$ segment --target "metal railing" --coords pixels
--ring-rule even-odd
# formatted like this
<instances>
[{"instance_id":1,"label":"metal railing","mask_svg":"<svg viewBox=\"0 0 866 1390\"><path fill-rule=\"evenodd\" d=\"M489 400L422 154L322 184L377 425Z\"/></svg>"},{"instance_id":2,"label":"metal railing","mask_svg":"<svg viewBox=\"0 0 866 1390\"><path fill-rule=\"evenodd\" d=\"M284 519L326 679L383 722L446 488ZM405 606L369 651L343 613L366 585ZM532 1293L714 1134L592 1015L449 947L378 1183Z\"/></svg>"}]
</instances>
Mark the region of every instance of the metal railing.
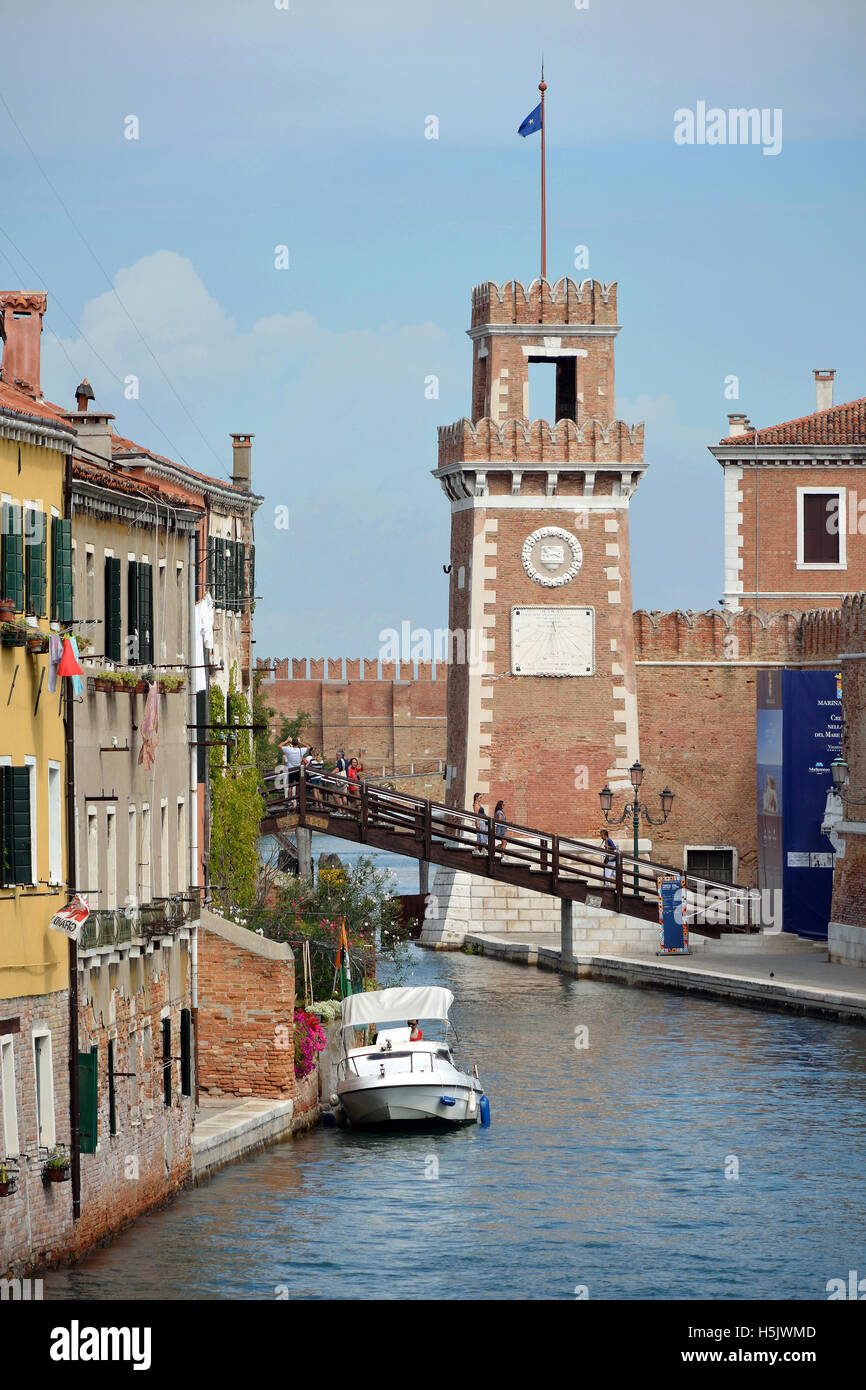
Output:
<instances>
[{"instance_id":1,"label":"metal railing","mask_svg":"<svg viewBox=\"0 0 866 1390\"><path fill-rule=\"evenodd\" d=\"M184 898L170 898L140 905L133 908L104 909L92 911L83 927L79 943L79 950L96 949L100 947L115 947L137 940L146 940L159 935L167 935L185 925L189 920L189 904Z\"/></svg>"},{"instance_id":2,"label":"metal railing","mask_svg":"<svg viewBox=\"0 0 866 1390\"><path fill-rule=\"evenodd\" d=\"M372 832L377 840L387 837L396 852L427 861L453 862L455 852L465 859L465 870L505 881L528 882L536 891L566 898L598 895L597 905L651 919L657 909L659 879L675 875L685 880L684 920L689 925L748 931L760 927L760 895L758 890L701 877L617 849L615 853L588 842L508 822L494 823L490 816L483 817L406 793L387 790L366 782L350 783L329 773L315 774L315 780L302 769L299 780L287 787L278 784L266 796L267 820L294 811L302 824L327 819L329 833L340 835L340 821L353 822L352 838L364 842Z\"/></svg>"}]
</instances>

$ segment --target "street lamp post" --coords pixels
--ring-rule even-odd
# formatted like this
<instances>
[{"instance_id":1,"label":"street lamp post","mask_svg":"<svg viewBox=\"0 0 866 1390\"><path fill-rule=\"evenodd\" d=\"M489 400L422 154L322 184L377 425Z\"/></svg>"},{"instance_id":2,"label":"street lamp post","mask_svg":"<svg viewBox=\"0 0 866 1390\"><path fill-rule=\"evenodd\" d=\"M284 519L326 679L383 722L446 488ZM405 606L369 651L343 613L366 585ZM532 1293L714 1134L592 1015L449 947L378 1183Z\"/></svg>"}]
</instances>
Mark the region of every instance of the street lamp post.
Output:
<instances>
[{"instance_id":1,"label":"street lamp post","mask_svg":"<svg viewBox=\"0 0 866 1390\"><path fill-rule=\"evenodd\" d=\"M599 794L601 807L607 823L614 825L622 825L631 816L633 831L633 841L634 865L633 884L635 896L639 895L639 876L638 863L640 819L642 815L648 825L657 826L663 824L667 819L671 811L674 795L667 786L660 794L662 813L661 819L653 819L645 803L640 803L639 794L644 774L643 766L637 760L629 770L634 793L633 802L627 803L620 817L611 817L613 793L607 784Z\"/></svg>"}]
</instances>

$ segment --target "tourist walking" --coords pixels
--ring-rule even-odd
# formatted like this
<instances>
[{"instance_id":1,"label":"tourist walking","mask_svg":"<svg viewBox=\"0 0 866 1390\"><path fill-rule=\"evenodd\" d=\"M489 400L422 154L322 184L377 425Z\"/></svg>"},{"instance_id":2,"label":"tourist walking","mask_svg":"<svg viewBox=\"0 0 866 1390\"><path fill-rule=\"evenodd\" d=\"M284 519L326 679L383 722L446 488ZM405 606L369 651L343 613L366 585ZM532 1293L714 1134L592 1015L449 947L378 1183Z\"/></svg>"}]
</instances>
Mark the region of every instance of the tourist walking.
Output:
<instances>
[{"instance_id":1,"label":"tourist walking","mask_svg":"<svg viewBox=\"0 0 866 1390\"><path fill-rule=\"evenodd\" d=\"M335 784L334 799L339 813L345 812L347 808L347 797L346 793L347 785L348 760L342 748L337 750L334 774Z\"/></svg>"},{"instance_id":2,"label":"tourist walking","mask_svg":"<svg viewBox=\"0 0 866 1390\"><path fill-rule=\"evenodd\" d=\"M606 851L604 859L604 886L613 885L615 880L615 869L618 850L616 844L611 838L606 827L601 827L599 832L602 844L602 849Z\"/></svg>"},{"instance_id":3,"label":"tourist walking","mask_svg":"<svg viewBox=\"0 0 866 1390\"><path fill-rule=\"evenodd\" d=\"M324 770L324 763L320 749L312 747L304 761L306 772L307 781L311 791L313 805L319 806L323 803L321 789Z\"/></svg>"},{"instance_id":4,"label":"tourist walking","mask_svg":"<svg viewBox=\"0 0 866 1390\"><path fill-rule=\"evenodd\" d=\"M350 759L347 770L347 778L349 798L357 802L360 798L360 772L358 759L354 757Z\"/></svg>"},{"instance_id":5,"label":"tourist walking","mask_svg":"<svg viewBox=\"0 0 866 1390\"><path fill-rule=\"evenodd\" d=\"M496 852L501 858L504 853L504 848L507 837L505 828L506 822L506 818L504 808L504 801L500 799L496 804L494 813L496 848Z\"/></svg>"},{"instance_id":6,"label":"tourist walking","mask_svg":"<svg viewBox=\"0 0 866 1390\"><path fill-rule=\"evenodd\" d=\"M489 823L486 810L482 801L482 796L481 792L475 792L473 799L472 812L476 819L476 841L477 847L472 854L480 854L485 852L488 843Z\"/></svg>"}]
</instances>

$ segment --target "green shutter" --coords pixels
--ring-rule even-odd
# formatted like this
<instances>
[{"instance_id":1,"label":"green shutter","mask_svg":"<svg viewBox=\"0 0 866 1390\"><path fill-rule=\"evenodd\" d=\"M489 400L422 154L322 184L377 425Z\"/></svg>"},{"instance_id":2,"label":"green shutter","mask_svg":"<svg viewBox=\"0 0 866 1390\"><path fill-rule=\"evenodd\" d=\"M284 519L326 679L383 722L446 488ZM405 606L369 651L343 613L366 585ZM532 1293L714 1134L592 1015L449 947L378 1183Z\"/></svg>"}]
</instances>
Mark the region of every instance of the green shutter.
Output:
<instances>
[{"instance_id":1,"label":"green shutter","mask_svg":"<svg viewBox=\"0 0 866 1390\"><path fill-rule=\"evenodd\" d=\"M197 727L195 735L198 746L196 750L197 758L197 783L205 783L207 775L207 748L203 745L209 737L208 727L209 722L207 690L196 692L196 719ZM192 814L198 814L194 806Z\"/></svg>"},{"instance_id":2,"label":"green shutter","mask_svg":"<svg viewBox=\"0 0 866 1390\"><path fill-rule=\"evenodd\" d=\"M121 619L121 562L119 558L106 557L105 562L104 648L105 658L117 662L121 662L121 644L122 640Z\"/></svg>"},{"instance_id":3,"label":"green shutter","mask_svg":"<svg viewBox=\"0 0 866 1390\"><path fill-rule=\"evenodd\" d=\"M0 596L14 601L16 611L24 612L24 571L22 509L21 504L8 504L4 502L2 506L2 574L0 578Z\"/></svg>"},{"instance_id":4,"label":"green shutter","mask_svg":"<svg viewBox=\"0 0 866 1390\"><path fill-rule=\"evenodd\" d=\"M213 597L215 585L215 547L213 541L208 537L206 537L206 588Z\"/></svg>"},{"instance_id":5,"label":"green shutter","mask_svg":"<svg viewBox=\"0 0 866 1390\"><path fill-rule=\"evenodd\" d=\"M249 606L249 612L254 614L255 602L255 545L251 544L249 548L248 579L247 597Z\"/></svg>"},{"instance_id":6,"label":"green shutter","mask_svg":"<svg viewBox=\"0 0 866 1390\"><path fill-rule=\"evenodd\" d=\"M43 512L28 510L25 530L26 614L33 616L46 616L47 524L47 515Z\"/></svg>"},{"instance_id":7,"label":"green shutter","mask_svg":"<svg viewBox=\"0 0 866 1390\"><path fill-rule=\"evenodd\" d=\"M180 1010L181 1074L181 1094L189 1097L192 1093L192 1069L191 1065L192 1051L191 1011L187 1009Z\"/></svg>"},{"instance_id":8,"label":"green shutter","mask_svg":"<svg viewBox=\"0 0 866 1390\"><path fill-rule=\"evenodd\" d=\"M0 852L2 856L2 880L5 886L16 884L30 884L33 880L31 841L30 773L29 767L2 767L0 771Z\"/></svg>"},{"instance_id":9,"label":"green shutter","mask_svg":"<svg viewBox=\"0 0 866 1390\"><path fill-rule=\"evenodd\" d=\"M214 599L215 607L220 608L225 607L225 541L221 538L214 538L213 544L214 548Z\"/></svg>"},{"instance_id":10,"label":"green shutter","mask_svg":"<svg viewBox=\"0 0 866 1390\"><path fill-rule=\"evenodd\" d=\"M98 1049L94 1047L87 1053L78 1053L79 1087L79 1130L80 1152L84 1154L95 1154L98 1137Z\"/></svg>"},{"instance_id":11,"label":"green shutter","mask_svg":"<svg viewBox=\"0 0 866 1390\"><path fill-rule=\"evenodd\" d=\"M139 637L140 661L145 664L151 664L153 660L153 572L151 564L142 562L138 567L138 581L139 619L138 623Z\"/></svg>"},{"instance_id":12,"label":"green shutter","mask_svg":"<svg viewBox=\"0 0 866 1390\"><path fill-rule=\"evenodd\" d=\"M170 1107L172 1098L172 1070L171 1047L171 1017L162 1018L162 1055L164 1104Z\"/></svg>"},{"instance_id":13,"label":"green shutter","mask_svg":"<svg viewBox=\"0 0 866 1390\"><path fill-rule=\"evenodd\" d=\"M71 520L57 517L52 517L51 613L52 620L65 624L71 623L73 614L73 581Z\"/></svg>"},{"instance_id":14,"label":"green shutter","mask_svg":"<svg viewBox=\"0 0 866 1390\"><path fill-rule=\"evenodd\" d=\"M141 637L139 615L139 564L134 561L128 561L127 593L127 651L124 657L128 663L134 664L142 661L141 650Z\"/></svg>"},{"instance_id":15,"label":"green shutter","mask_svg":"<svg viewBox=\"0 0 866 1390\"><path fill-rule=\"evenodd\" d=\"M108 1041L107 1058L107 1073L109 1108L109 1134L113 1136L117 1134L116 1102L115 1085L115 1071L116 1043L112 1038Z\"/></svg>"},{"instance_id":16,"label":"green shutter","mask_svg":"<svg viewBox=\"0 0 866 1390\"><path fill-rule=\"evenodd\" d=\"M237 573L236 584L236 611L243 613L245 606L245 546L243 542L236 542Z\"/></svg>"}]
</instances>

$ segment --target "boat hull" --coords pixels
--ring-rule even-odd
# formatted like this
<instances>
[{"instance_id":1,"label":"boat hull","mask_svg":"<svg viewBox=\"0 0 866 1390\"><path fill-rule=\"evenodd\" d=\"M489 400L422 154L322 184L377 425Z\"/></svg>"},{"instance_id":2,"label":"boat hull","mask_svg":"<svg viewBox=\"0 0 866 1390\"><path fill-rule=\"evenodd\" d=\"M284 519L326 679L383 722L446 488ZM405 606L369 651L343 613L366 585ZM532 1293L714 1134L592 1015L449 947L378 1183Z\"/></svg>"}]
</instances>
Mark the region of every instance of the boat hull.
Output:
<instances>
[{"instance_id":1,"label":"boat hull","mask_svg":"<svg viewBox=\"0 0 866 1390\"><path fill-rule=\"evenodd\" d=\"M351 1124L356 1127L374 1127L416 1125L438 1126L448 1128L475 1123L479 1120L480 1089L468 1084L419 1083L397 1084L391 1081L374 1085L345 1084L337 1087L337 1094ZM453 1100L453 1105L444 1104L443 1096Z\"/></svg>"}]
</instances>

